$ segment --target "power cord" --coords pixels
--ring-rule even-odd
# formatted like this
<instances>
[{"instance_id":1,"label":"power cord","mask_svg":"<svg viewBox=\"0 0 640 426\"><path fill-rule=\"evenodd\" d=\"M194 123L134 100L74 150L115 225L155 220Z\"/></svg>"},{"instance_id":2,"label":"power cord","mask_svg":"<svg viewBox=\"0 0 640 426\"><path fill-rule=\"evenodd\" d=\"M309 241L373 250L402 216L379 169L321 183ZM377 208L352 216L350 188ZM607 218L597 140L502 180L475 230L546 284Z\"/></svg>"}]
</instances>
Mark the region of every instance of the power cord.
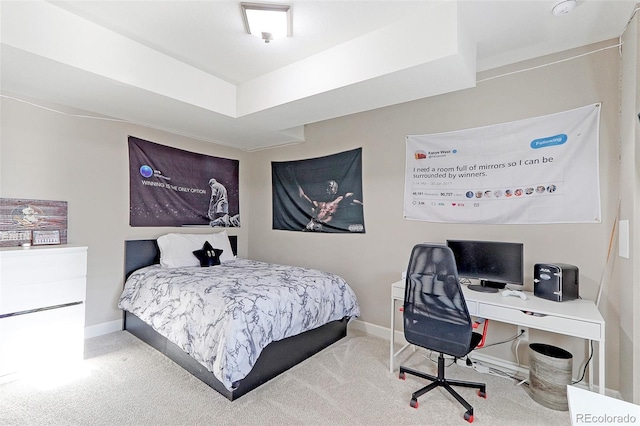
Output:
<instances>
[{"instance_id":1,"label":"power cord","mask_svg":"<svg viewBox=\"0 0 640 426\"><path fill-rule=\"evenodd\" d=\"M505 372L495 368L485 366L476 362L472 362L468 356L466 362L467 366L471 366L474 370L484 374L489 374L505 378L508 378L517 381L516 385L519 386L524 384L528 386L527 379L523 380L515 375L515 372L511 373ZM481 347L476 349L477 350L510 342L517 341L516 348L516 355L517 365L520 366L517 350L521 341L519 338L525 333L522 330L521 332L506 340Z\"/></svg>"},{"instance_id":2,"label":"power cord","mask_svg":"<svg viewBox=\"0 0 640 426\"><path fill-rule=\"evenodd\" d=\"M516 343L514 350L515 355L516 359L516 364L519 368L520 364L518 351L519 347L519 346L522 340L517 338ZM524 334L523 333L522 331L520 335Z\"/></svg>"},{"instance_id":3,"label":"power cord","mask_svg":"<svg viewBox=\"0 0 640 426\"><path fill-rule=\"evenodd\" d=\"M514 374L510 374L494 368L485 366L476 362L472 362L467 355L466 362L466 366L472 368L480 373L486 374L490 374L507 378L510 378L518 381L517 386L524 385L529 387L528 379L520 379ZM518 351L519 346L521 342L519 338L525 333L522 331L513 337L503 341L490 344L476 349L477 350L506 343L517 340L515 351L517 365L520 366ZM593 341L590 341L590 354L582 370L582 373L579 379L571 382L571 384L581 383L584 380L588 366L592 359L594 354Z\"/></svg>"},{"instance_id":4,"label":"power cord","mask_svg":"<svg viewBox=\"0 0 640 426\"><path fill-rule=\"evenodd\" d=\"M572 382L572 384L580 383L584 379L586 372L586 370L589 364L592 359L594 351L593 346L593 341L591 341L590 344L590 353L589 357L585 363L584 367L583 368L582 374L579 380L575 381Z\"/></svg>"},{"instance_id":5,"label":"power cord","mask_svg":"<svg viewBox=\"0 0 640 426\"><path fill-rule=\"evenodd\" d=\"M479 350L494 346L511 342L518 339L520 337L524 334L524 331L523 331L518 334L514 336L513 337L503 341L494 343L487 345L483 345L485 346L476 349L474 350Z\"/></svg>"},{"instance_id":6,"label":"power cord","mask_svg":"<svg viewBox=\"0 0 640 426\"><path fill-rule=\"evenodd\" d=\"M504 378L507 378L515 380L521 380L513 374L508 373L495 368L486 366L477 362L470 361L467 357L467 366L469 366L479 373L484 374L488 374ZM471 363L471 365L468 364Z\"/></svg>"}]
</instances>

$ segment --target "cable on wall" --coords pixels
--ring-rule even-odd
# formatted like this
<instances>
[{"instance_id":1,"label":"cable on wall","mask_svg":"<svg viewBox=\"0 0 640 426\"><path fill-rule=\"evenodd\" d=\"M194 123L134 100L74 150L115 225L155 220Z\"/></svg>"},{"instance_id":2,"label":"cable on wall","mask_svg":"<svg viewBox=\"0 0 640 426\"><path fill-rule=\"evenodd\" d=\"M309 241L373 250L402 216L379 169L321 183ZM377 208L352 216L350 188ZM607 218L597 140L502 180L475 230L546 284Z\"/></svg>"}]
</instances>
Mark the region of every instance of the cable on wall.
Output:
<instances>
[{"instance_id":1,"label":"cable on wall","mask_svg":"<svg viewBox=\"0 0 640 426\"><path fill-rule=\"evenodd\" d=\"M41 105L37 103L18 98L18 97L8 95L0 93L0 98L5 98L19 102L45 110L70 117L115 122L140 126L149 129L161 131L180 136L209 143L213 143L224 146L228 146L218 141L214 141L187 134L177 132L173 130L164 129L160 127L157 127L142 123L129 120L105 117L70 113ZM250 152L250 150L239 148L235 148L248 152Z\"/></svg>"},{"instance_id":2,"label":"cable on wall","mask_svg":"<svg viewBox=\"0 0 640 426\"><path fill-rule=\"evenodd\" d=\"M553 65L565 62L600 52L606 50L618 47L620 47L622 43L619 43L614 45L605 47L581 54L551 62L532 67L527 68L506 73L478 80L476 80L476 83L486 82L487 81L507 76L529 71L542 68Z\"/></svg>"},{"instance_id":3,"label":"cable on wall","mask_svg":"<svg viewBox=\"0 0 640 426\"><path fill-rule=\"evenodd\" d=\"M636 7L633 11L623 30L618 39L619 39L619 55L622 56L622 38L628 27L638 11L640 10L640 7Z\"/></svg>"},{"instance_id":4,"label":"cable on wall","mask_svg":"<svg viewBox=\"0 0 640 426\"><path fill-rule=\"evenodd\" d=\"M24 103L32 106L52 112L72 117L79 118L95 119L97 120L112 121L125 123L143 125L141 124L132 122L127 120L105 117L94 116L88 115L75 114L66 112L45 106L21 99L16 97L3 94L0 94L0 97L9 99Z\"/></svg>"},{"instance_id":5,"label":"cable on wall","mask_svg":"<svg viewBox=\"0 0 640 426\"><path fill-rule=\"evenodd\" d=\"M617 47L619 51L619 55L622 55L622 44L623 46L622 38L632 20L640 9L640 7L636 7L633 11L622 32L618 38L618 43L614 45L598 49L593 51L567 58L540 65L498 75L490 77L484 79L476 80L476 84L479 83L507 76L537 69L549 66L568 61L593 54L602 51Z\"/></svg>"}]
</instances>

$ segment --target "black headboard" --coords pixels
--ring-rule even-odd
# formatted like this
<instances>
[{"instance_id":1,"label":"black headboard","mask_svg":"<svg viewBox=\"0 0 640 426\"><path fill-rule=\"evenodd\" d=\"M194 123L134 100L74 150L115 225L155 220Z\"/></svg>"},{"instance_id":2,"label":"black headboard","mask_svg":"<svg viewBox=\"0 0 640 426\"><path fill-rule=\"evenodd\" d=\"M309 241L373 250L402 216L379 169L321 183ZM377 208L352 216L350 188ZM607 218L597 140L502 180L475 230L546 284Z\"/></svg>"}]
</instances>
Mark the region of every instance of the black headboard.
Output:
<instances>
[{"instance_id":1,"label":"black headboard","mask_svg":"<svg viewBox=\"0 0 640 426\"><path fill-rule=\"evenodd\" d=\"M160 254L157 242L155 239L149 239L145 240L125 240L125 279L134 271L143 267L159 263L160 258ZM237 255L237 236L230 234L229 239L234 255Z\"/></svg>"}]
</instances>

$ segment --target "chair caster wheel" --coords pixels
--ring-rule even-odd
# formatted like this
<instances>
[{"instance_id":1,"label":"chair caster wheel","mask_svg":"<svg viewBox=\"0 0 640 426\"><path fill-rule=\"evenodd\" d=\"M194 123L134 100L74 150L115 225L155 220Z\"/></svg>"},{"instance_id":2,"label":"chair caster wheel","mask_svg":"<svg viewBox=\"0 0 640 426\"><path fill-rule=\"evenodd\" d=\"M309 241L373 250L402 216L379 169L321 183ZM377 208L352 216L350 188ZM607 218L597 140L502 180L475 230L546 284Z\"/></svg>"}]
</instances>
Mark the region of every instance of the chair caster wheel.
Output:
<instances>
[{"instance_id":1,"label":"chair caster wheel","mask_svg":"<svg viewBox=\"0 0 640 426\"><path fill-rule=\"evenodd\" d=\"M469 412L467 412L464 414L464 418L468 423L472 423L474 419L473 414Z\"/></svg>"},{"instance_id":2,"label":"chair caster wheel","mask_svg":"<svg viewBox=\"0 0 640 426\"><path fill-rule=\"evenodd\" d=\"M416 409L418 408L419 404L418 405L418 400L416 399L412 399L410 402L410 406Z\"/></svg>"},{"instance_id":3,"label":"chair caster wheel","mask_svg":"<svg viewBox=\"0 0 640 426\"><path fill-rule=\"evenodd\" d=\"M399 373L399 376L398 376L400 380L406 380L406 374L403 372Z\"/></svg>"},{"instance_id":4,"label":"chair caster wheel","mask_svg":"<svg viewBox=\"0 0 640 426\"><path fill-rule=\"evenodd\" d=\"M478 392L478 396L482 398L486 399L487 397L486 391L483 391L479 390Z\"/></svg>"}]
</instances>

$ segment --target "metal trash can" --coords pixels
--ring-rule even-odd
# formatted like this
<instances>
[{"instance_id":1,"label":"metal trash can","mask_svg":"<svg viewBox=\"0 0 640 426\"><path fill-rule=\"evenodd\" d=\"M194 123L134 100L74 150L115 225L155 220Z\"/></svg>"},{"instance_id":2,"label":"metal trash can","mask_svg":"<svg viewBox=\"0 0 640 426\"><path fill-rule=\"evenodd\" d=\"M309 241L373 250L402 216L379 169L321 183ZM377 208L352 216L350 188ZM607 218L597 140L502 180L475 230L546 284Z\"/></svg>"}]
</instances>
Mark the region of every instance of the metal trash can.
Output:
<instances>
[{"instance_id":1,"label":"metal trash can","mask_svg":"<svg viewBox=\"0 0 640 426\"><path fill-rule=\"evenodd\" d=\"M529 381L532 400L548 408L561 411L568 411L568 403L566 386L571 383L572 371L572 354L566 350L546 344L536 343L529 344Z\"/></svg>"}]
</instances>

